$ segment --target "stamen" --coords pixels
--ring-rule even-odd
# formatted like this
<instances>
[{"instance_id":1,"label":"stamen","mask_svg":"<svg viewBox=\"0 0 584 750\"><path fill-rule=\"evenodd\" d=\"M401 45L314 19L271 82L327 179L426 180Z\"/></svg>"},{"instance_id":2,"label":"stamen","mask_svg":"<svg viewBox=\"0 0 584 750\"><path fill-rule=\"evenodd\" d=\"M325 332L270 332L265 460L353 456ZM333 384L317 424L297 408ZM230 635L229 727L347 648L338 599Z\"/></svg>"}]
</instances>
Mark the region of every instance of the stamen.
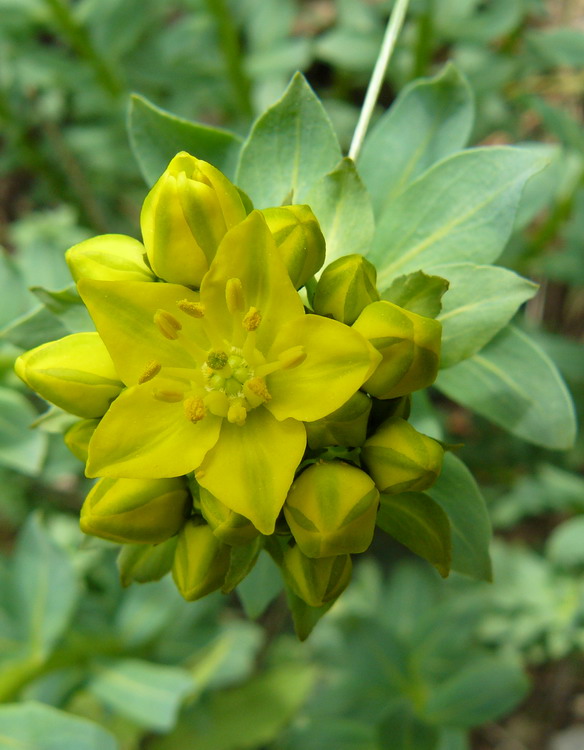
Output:
<instances>
[{"instance_id":1,"label":"stamen","mask_svg":"<svg viewBox=\"0 0 584 750\"><path fill-rule=\"evenodd\" d=\"M242 283L239 278L232 278L227 281L225 291L226 301L228 309L231 314L235 314L237 312L243 312L245 308L245 304Z\"/></svg>"},{"instance_id":2,"label":"stamen","mask_svg":"<svg viewBox=\"0 0 584 750\"><path fill-rule=\"evenodd\" d=\"M205 404L202 398L197 397L186 398L183 404L185 415L191 422L196 423L202 420L206 414Z\"/></svg>"},{"instance_id":3,"label":"stamen","mask_svg":"<svg viewBox=\"0 0 584 750\"><path fill-rule=\"evenodd\" d=\"M153 390L153 395L157 400L169 403L176 403L182 401L184 394L183 392L168 390Z\"/></svg>"},{"instance_id":4,"label":"stamen","mask_svg":"<svg viewBox=\"0 0 584 750\"><path fill-rule=\"evenodd\" d=\"M248 331L255 331L259 326L261 322L262 318L261 314L258 309L252 306L248 311L243 318L242 323L243 328Z\"/></svg>"},{"instance_id":5,"label":"stamen","mask_svg":"<svg viewBox=\"0 0 584 750\"><path fill-rule=\"evenodd\" d=\"M202 303L194 302L184 299L177 302L177 306L181 311L190 316L196 318L200 318L204 317L205 313L205 307Z\"/></svg>"},{"instance_id":6,"label":"stamen","mask_svg":"<svg viewBox=\"0 0 584 750\"><path fill-rule=\"evenodd\" d=\"M243 387L244 394L249 404L254 408L271 400L271 395L268 390L264 379L256 376L246 382Z\"/></svg>"},{"instance_id":7,"label":"stamen","mask_svg":"<svg viewBox=\"0 0 584 750\"><path fill-rule=\"evenodd\" d=\"M153 319L161 333L169 340L175 340L179 337L177 332L182 329L182 324L170 313L164 310L160 309L156 311Z\"/></svg>"},{"instance_id":8,"label":"stamen","mask_svg":"<svg viewBox=\"0 0 584 750\"><path fill-rule=\"evenodd\" d=\"M282 352L278 357L278 359L282 364L282 369L290 369L300 365L305 361L307 356L305 348L301 345L298 345Z\"/></svg>"},{"instance_id":9,"label":"stamen","mask_svg":"<svg viewBox=\"0 0 584 750\"><path fill-rule=\"evenodd\" d=\"M206 363L209 368L213 370L221 370L227 365L228 361L228 356L226 352L219 350L215 350L209 352L207 356Z\"/></svg>"},{"instance_id":10,"label":"stamen","mask_svg":"<svg viewBox=\"0 0 584 750\"><path fill-rule=\"evenodd\" d=\"M241 426L245 423L247 416L247 411L241 400L233 400L230 405L228 410L227 418L229 422L236 425Z\"/></svg>"},{"instance_id":11,"label":"stamen","mask_svg":"<svg viewBox=\"0 0 584 750\"><path fill-rule=\"evenodd\" d=\"M160 372L161 368L161 363L153 359L146 367L143 373L138 379L138 384L142 384L151 380Z\"/></svg>"}]
</instances>

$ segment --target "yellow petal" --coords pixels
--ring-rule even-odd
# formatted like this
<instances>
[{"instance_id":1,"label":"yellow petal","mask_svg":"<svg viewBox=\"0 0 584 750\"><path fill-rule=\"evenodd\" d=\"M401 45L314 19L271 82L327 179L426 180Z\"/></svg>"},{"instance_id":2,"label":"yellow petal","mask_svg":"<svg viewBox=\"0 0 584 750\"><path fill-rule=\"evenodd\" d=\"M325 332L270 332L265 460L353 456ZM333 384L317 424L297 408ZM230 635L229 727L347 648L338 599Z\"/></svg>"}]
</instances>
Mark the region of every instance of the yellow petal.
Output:
<instances>
[{"instance_id":1,"label":"yellow petal","mask_svg":"<svg viewBox=\"0 0 584 750\"><path fill-rule=\"evenodd\" d=\"M224 421L219 439L214 449L208 453L196 475L197 481L229 508L251 520L255 527L263 534L273 534L276 519L282 507L296 470L304 453L306 438L304 426L295 420L276 421L264 408L260 407L249 412L245 425L240 426Z\"/></svg>"},{"instance_id":2,"label":"yellow petal","mask_svg":"<svg viewBox=\"0 0 584 750\"><path fill-rule=\"evenodd\" d=\"M183 403L163 401L155 398L153 394L157 389L167 387L171 389L177 386L171 381L156 381L156 388L152 382L126 390L115 401L99 424L89 444L89 455L86 473L89 477L163 478L184 475L198 467L205 455L215 444L219 435L221 419L209 413L202 419L195 423L186 418Z\"/></svg>"},{"instance_id":3,"label":"yellow petal","mask_svg":"<svg viewBox=\"0 0 584 750\"><path fill-rule=\"evenodd\" d=\"M82 278L87 278L116 281L128 280L151 282L155 280L155 276L144 260L145 248L139 241L128 236L116 234L107 234L91 238L75 245L68 250L65 257L73 278L78 281Z\"/></svg>"},{"instance_id":4,"label":"yellow petal","mask_svg":"<svg viewBox=\"0 0 584 750\"><path fill-rule=\"evenodd\" d=\"M150 362L157 361L163 366L178 367L196 367L196 361L193 355L193 347L189 348L190 340L201 346L209 348L202 321L183 312L177 304L182 301L198 303L199 295L183 286L174 284L138 282L116 282L89 280L85 279L78 283L79 291L110 354L123 381L128 385L136 385ZM181 328L176 340L167 339L153 320L158 310L166 311L180 321Z\"/></svg>"},{"instance_id":5,"label":"yellow petal","mask_svg":"<svg viewBox=\"0 0 584 750\"><path fill-rule=\"evenodd\" d=\"M255 331L258 349L263 352L269 348L281 326L288 320L302 317L304 313L303 304L288 275L286 268L277 251L273 237L261 213L255 210L242 222L228 232L220 244L213 262L201 285L201 300L212 317L219 335L230 339L235 316L228 309L226 297L227 283L232 279L239 279L243 296L242 305L244 313L254 307L261 315L261 322ZM240 321L241 337L244 332Z\"/></svg>"},{"instance_id":6,"label":"yellow petal","mask_svg":"<svg viewBox=\"0 0 584 750\"><path fill-rule=\"evenodd\" d=\"M283 326L268 356L269 361L275 359L280 352L294 346L303 346L308 356L299 366L279 370L266 377L267 388L272 397L266 406L278 420L290 417L303 421L312 421L320 419L343 405L360 387L371 374L382 357L363 336L342 323L315 315L306 315L300 319L292 321Z\"/></svg>"}]
</instances>

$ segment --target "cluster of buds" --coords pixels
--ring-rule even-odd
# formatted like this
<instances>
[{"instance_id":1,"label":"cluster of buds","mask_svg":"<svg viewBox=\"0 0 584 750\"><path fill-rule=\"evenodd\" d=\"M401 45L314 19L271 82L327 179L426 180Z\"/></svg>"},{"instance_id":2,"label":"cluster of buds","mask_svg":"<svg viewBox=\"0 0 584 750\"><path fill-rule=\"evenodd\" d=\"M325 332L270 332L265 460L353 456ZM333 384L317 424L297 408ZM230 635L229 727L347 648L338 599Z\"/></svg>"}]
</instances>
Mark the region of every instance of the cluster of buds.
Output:
<instances>
[{"instance_id":1,"label":"cluster of buds","mask_svg":"<svg viewBox=\"0 0 584 750\"><path fill-rule=\"evenodd\" d=\"M325 240L309 206L295 204L254 211L249 199L212 165L181 152L146 196L141 216L143 243L122 235L99 236L72 247L65 256L81 297L95 322L96 332L73 334L20 355L15 372L40 396L80 419L64 435L68 448L86 464L86 476L98 478L80 510L82 531L123 545L119 560L123 584L157 579L170 570L181 594L191 601L217 590L230 593L252 568L264 548L281 568L286 587L309 607L329 606L346 587L351 577L352 555L365 552L372 542L381 495L426 490L439 476L444 450L408 423L410 393L431 385L438 371L441 324L381 299L376 287L376 269L361 255L348 255L333 262L315 279L325 260ZM313 293L299 292L307 283Z\"/></svg>"}]
</instances>

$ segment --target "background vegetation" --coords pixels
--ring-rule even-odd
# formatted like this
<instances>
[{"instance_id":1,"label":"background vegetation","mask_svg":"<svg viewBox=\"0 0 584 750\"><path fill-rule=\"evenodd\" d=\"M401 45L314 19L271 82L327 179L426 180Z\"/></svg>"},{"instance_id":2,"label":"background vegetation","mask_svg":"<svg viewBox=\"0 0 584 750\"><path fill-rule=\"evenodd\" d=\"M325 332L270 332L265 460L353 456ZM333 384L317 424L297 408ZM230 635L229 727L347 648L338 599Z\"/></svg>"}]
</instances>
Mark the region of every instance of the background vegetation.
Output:
<instances>
[{"instance_id":1,"label":"background vegetation","mask_svg":"<svg viewBox=\"0 0 584 750\"><path fill-rule=\"evenodd\" d=\"M266 557L241 588L240 598L215 596L191 605L182 601L170 581L121 588L113 544L81 538L76 517L88 482L61 441L62 417L26 392L11 370L21 349L66 334L75 314L61 295L46 295L71 283L62 252L81 239L102 232L138 233L138 213L146 188L125 131L131 93L183 117L226 127L245 135L254 116L280 96L295 69L303 71L322 99L343 144L347 148L392 3L351 0L0 0L0 243L0 326L0 543L0 700L0 744L26 730L34 748L48 748L51 736L65 749L256 750L362 750L567 749L584 747L584 478L584 442L563 454L528 445L437 393L431 394L448 442L465 444L459 453L482 485L496 533L494 585L475 583L455 574L446 582L384 535L360 564L351 587L303 645L294 640L274 571ZM525 192L515 230L501 263L539 282L541 289L514 321L532 334L556 362L572 390L580 417L584 409L584 292L584 128L584 5L577 0L414 0L382 93L379 113L416 77L434 74L451 59L469 79L478 106L471 144L537 141L550 145L551 165Z\"/></svg>"}]
</instances>

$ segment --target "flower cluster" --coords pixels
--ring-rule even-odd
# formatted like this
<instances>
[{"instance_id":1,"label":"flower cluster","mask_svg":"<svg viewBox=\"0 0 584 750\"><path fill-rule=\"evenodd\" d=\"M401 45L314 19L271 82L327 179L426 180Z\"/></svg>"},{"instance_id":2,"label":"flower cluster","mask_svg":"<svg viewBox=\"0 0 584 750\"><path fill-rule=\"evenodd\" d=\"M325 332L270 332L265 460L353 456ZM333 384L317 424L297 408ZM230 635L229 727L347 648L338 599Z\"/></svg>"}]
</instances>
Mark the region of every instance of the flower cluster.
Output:
<instances>
[{"instance_id":1,"label":"flower cluster","mask_svg":"<svg viewBox=\"0 0 584 750\"><path fill-rule=\"evenodd\" d=\"M360 255L348 255L325 267L317 284L313 278L325 261L325 241L310 207L296 204L254 211L248 198L212 165L180 152L148 194L141 215L143 243L122 235L102 235L72 247L66 257L80 295L95 324L96 332L74 334L24 353L16 362L18 376L45 399L80 418L64 436L68 447L86 463L86 476L98 478L81 510L82 530L124 545L120 560L123 581L153 580L171 569L182 596L193 601L215 590L231 591L251 569L264 547L281 567L287 588L309 606L320 607L333 601L349 583L352 554L364 552L372 542L380 496L428 488L440 473L443 448L408 424L409 394L433 383L438 369L441 324L379 299L375 268ZM312 293L299 292L308 283Z\"/></svg>"}]
</instances>

